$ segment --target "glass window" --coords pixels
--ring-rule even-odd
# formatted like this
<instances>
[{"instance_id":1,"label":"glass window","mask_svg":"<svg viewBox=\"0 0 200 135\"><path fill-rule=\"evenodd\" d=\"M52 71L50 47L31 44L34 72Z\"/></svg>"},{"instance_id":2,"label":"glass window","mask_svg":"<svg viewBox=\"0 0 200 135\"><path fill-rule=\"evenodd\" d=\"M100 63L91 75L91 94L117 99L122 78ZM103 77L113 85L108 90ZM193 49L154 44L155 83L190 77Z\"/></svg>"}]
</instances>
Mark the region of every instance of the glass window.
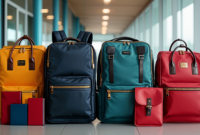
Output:
<instances>
[{"instance_id":1,"label":"glass window","mask_svg":"<svg viewBox=\"0 0 200 135\"><path fill-rule=\"evenodd\" d=\"M10 0L13 2L20 6L20 7L25 8L25 0Z\"/></svg>"},{"instance_id":2,"label":"glass window","mask_svg":"<svg viewBox=\"0 0 200 135\"><path fill-rule=\"evenodd\" d=\"M144 21L143 16L142 14L139 18L139 22L140 32L140 39L138 39L142 41L143 39L144 41L143 37L144 37L143 33L144 23L143 19Z\"/></svg>"},{"instance_id":3,"label":"glass window","mask_svg":"<svg viewBox=\"0 0 200 135\"><path fill-rule=\"evenodd\" d=\"M14 44L16 41L16 9L13 7L9 5L8 4L7 13L7 45L14 45Z\"/></svg>"},{"instance_id":4,"label":"glass window","mask_svg":"<svg viewBox=\"0 0 200 135\"><path fill-rule=\"evenodd\" d=\"M33 17L28 16L28 33L29 37L33 38Z\"/></svg>"},{"instance_id":5,"label":"glass window","mask_svg":"<svg viewBox=\"0 0 200 135\"><path fill-rule=\"evenodd\" d=\"M145 40L144 38L145 42L146 42L150 44L150 20L149 22L150 18L150 14L149 9L148 7L147 10L146 9L144 16L145 14Z\"/></svg>"},{"instance_id":6,"label":"glass window","mask_svg":"<svg viewBox=\"0 0 200 135\"><path fill-rule=\"evenodd\" d=\"M135 22L136 28L135 26L136 32L135 34L137 35L135 35L136 39L139 39L139 25L138 20L137 18Z\"/></svg>"},{"instance_id":7,"label":"glass window","mask_svg":"<svg viewBox=\"0 0 200 135\"><path fill-rule=\"evenodd\" d=\"M133 39L135 36L135 32L134 23L132 23L132 35Z\"/></svg>"},{"instance_id":8,"label":"glass window","mask_svg":"<svg viewBox=\"0 0 200 135\"><path fill-rule=\"evenodd\" d=\"M152 4L152 34L151 32L152 36L152 48L153 52L155 61L156 61L157 55L159 51L159 0L154 0Z\"/></svg>"},{"instance_id":9,"label":"glass window","mask_svg":"<svg viewBox=\"0 0 200 135\"><path fill-rule=\"evenodd\" d=\"M28 0L28 11L32 13L33 13L33 0Z\"/></svg>"},{"instance_id":10,"label":"glass window","mask_svg":"<svg viewBox=\"0 0 200 135\"><path fill-rule=\"evenodd\" d=\"M173 42L172 39L172 0L164 0L163 3L163 50L165 51L169 50L169 48L172 42Z\"/></svg>"},{"instance_id":11,"label":"glass window","mask_svg":"<svg viewBox=\"0 0 200 135\"><path fill-rule=\"evenodd\" d=\"M24 35L25 35L25 15L23 13L19 12L19 18L18 31L18 36L17 34L18 38L16 39L18 39ZM23 44L21 45L27 44L26 40L23 40L21 44Z\"/></svg>"}]
</instances>

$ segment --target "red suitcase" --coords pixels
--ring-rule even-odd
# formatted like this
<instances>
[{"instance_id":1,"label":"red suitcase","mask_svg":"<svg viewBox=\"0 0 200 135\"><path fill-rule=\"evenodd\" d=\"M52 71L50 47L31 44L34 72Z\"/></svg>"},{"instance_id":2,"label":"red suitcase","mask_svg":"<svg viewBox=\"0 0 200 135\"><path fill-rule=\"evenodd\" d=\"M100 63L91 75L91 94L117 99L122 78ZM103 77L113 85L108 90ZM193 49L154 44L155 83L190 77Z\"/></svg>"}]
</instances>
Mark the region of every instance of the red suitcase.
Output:
<instances>
[{"instance_id":1,"label":"red suitcase","mask_svg":"<svg viewBox=\"0 0 200 135\"><path fill-rule=\"evenodd\" d=\"M186 46L182 45L178 46L174 49L174 51L169 51L161 52L158 54L158 58L156 64L156 85L164 89L164 117L163 121L166 122L186 122L191 123L200 122L200 74L199 76L200 69L199 71L200 65L200 54L195 52L193 52L188 48L186 44L185 43ZM187 48L185 49L189 51L176 51L176 50L180 48ZM177 41L183 41L179 39L175 41L174 41L171 46Z\"/></svg>"},{"instance_id":2,"label":"red suitcase","mask_svg":"<svg viewBox=\"0 0 200 135\"><path fill-rule=\"evenodd\" d=\"M135 88L135 117L134 122L136 126L162 126L163 122L163 89L161 88L146 88L148 87L143 88L139 87L141 88Z\"/></svg>"}]
</instances>

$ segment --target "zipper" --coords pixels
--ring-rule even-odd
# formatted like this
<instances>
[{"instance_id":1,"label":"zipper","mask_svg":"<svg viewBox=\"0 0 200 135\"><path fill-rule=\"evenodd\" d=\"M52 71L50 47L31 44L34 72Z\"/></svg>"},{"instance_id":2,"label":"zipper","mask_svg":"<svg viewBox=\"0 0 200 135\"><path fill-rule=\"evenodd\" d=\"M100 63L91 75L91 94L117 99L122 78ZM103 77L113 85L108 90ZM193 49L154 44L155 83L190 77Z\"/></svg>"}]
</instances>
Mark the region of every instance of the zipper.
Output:
<instances>
[{"instance_id":1,"label":"zipper","mask_svg":"<svg viewBox=\"0 0 200 135\"><path fill-rule=\"evenodd\" d=\"M50 86L51 92L52 95L54 92L54 88L63 89L61 88L72 89L79 88L77 89L86 88L90 88L90 86Z\"/></svg>"},{"instance_id":2,"label":"zipper","mask_svg":"<svg viewBox=\"0 0 200 135\"><path fill-rule=\"evenodd\" d=\"M111 93L134 93L136 91L134 90L107 90L108 96L108 100L112 99L111 98Z\"/></svg>"},{"instance_id":3,"label":"zipper","mask_svg":"<svg viewBox=\"0 0 200 135\"><path fill-rule=\"evenodd\" d=\"M103 70L102 61L103 58L102 51L104 44L108 42L115 42L119 43L120 42L124 44L126 43L126 41L122 42L124 41L107 41L103 43L101 47L100 54L100 64L101 68L100 79L100 83L99 83L101 88L102 84L102 74ZM153 85L155 83L153 77L153 76L152 69L153 71L152 66L152 60L153 62L152 58L152 54L151 47L148 43L150 49L151 55L151 73ZM134 41L128 42L127 40L127 44L130 45L130 43L145 43L148 44L146 42L138 41Z\"/></svg>"},{"instance_id":4,"label":"zipper","mask_svg":"<svg viewBox=\"0 0 200 135\"><path fill-rule=\"evenodd\" d=\"M47 54L48 52L47 57L47 68L49 68L49 58L50 46L49 45L48 50Z\"/></svg>"},{"instance_id":5,"label":"zipper","mask_svg":"<svg viewBox=\"0 0 200 135\"><path fill-rule=\"evenodd\" d=\"M94 69L95 68L94 63L94 55L93 48L91 46L91 50L92 60L92 68Z\"/></svg>"},{"instance_id":6,"label":"zipper","mask_svg":"<svg viewBox=\"0 0 200 135\"><path fill-rule=\"evenodd\" d=\"M169 96L169 91L200 91L200 88L164 88L165 91L166 89L166 96Z\"/></svg>"},{"instance_id":7,"label":"zipper","mask_svg":"<svg viewBox=\"0 0 200 135\"><path fill-rule=\"evenodd\" d=\"M31 91L22 91L22 93L32 93L32 98L35 98L35 93L37 93L37 90L33 90Z\"/></svg>"}]
</instances>

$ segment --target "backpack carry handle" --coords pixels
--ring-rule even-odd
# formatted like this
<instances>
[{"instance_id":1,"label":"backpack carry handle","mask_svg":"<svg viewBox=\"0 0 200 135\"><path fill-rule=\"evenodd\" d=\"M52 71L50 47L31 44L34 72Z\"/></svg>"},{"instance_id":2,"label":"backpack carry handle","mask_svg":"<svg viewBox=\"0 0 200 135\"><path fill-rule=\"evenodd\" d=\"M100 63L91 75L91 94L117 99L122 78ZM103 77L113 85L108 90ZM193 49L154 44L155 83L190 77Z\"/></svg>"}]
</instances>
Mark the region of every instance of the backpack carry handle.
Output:
<instances>
[{"instance_id":1,"label":"backpack carry handle","mask_svg":"<svg viewBox=\"0 0 200 135\"><path fill-rule=\"evenodd\" d=\"M111 40L112 41L116 41L125 40L138 41L139 41L139 40L129 37L119 37Z\"/></svg>"},{"instance_id":2,"label":"backpack carry handle","mask_svg":"<svg viewBox=\"0 0 200 135\"><path fill-rule=\"evenodd\" d=\"M69 37L65 39L64 38L63 42L69 41L70 40L78 42L82 42L81 41L77 39L72 37Z\"/></svg>"},{"instance_id":3,"label":"backpack carry handle","mask_svg":"<svg viewBox=\"0 0 200 135\"><path fill-rule=\"evenodd\" d=\"M171 45L169 49L170 52L172 50L172 46L173 46L175 42L180 41L184 42L185 46L187 47L187 44L184 40L180 39L176 39ZM186 47L186 51L188 51L188 49Z\"/></svg>"},{"instance_id":4,"label":"backpack carry handle","mask_svg":"<svg viewBox=\"0 0 200 135\"><path fill-rule=\"evenodd\" d=\"M31 45L32 42L32 45L35 45L34 41L30 38L31 42L29 41ZM26 38L24 38L18 42L19 47L20 46L22 41ZM24 37L24 36L23 35L23 37ZM27 38L27 40L28 40L28 39Z\"/></svg>"},{"instance_id":5,"label":"backpack carry handle","mask_svg":"<svg viewBox=\"0 0 200 135\"><path fill-rule=\"evenodd\" d=\"M171 60L170 64L169 65L170 74L176 74L176 69L174 61L173 63L173 58L175 51L179 48L186 48L186 50L188 50L192 53L194 60L192 63L191 68L192 66L192 74L194 75L198 75L198 68L195 55L194 54L191 49L185 46L181 45L179 46L177 46L172 53ZM184 68L188 68L188 64L190 63L183 63L185 64L184 67Z\"/></svg>"},{"instance_id":6,"label":"backpack carry handle","mask_svg":"<svg viewBox=\"0 0 200 135\"><path fill-rule=\"evenodd\" d=\"M8 58L7 70L13 70L13 60L12 55L14 50L18 43L24 39L28 39L31 45L31 58L29 60L29 70L35 70L35 60L33 56L33 43L34 43L32 39L26 35L24 35L24 36L18 39L14 45L11 51L9 59Z\"/></svg>"}]
</instances>

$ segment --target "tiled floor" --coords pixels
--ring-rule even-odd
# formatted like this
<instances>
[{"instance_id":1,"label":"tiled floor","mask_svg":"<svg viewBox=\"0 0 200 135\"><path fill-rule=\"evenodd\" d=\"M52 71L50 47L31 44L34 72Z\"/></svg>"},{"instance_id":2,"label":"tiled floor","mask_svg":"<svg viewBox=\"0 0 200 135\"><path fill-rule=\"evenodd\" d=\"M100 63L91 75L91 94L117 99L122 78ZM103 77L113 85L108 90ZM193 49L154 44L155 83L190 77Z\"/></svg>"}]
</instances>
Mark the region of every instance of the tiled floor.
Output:
<instances>
[{"instance_id":1,"label":"tiled floor","mask_svg":"<svg viewBox=\"0 0 200 135\"><path fill-rule=\"evenodd\" d=\"M165 124L161 127L135 127L134 125L130 124L111 124L99 123L97 120L90 124L47 124L44 126L18 126L0 125L0 135L200 135L200 124Z\"/></svg>"}]
</instances>

